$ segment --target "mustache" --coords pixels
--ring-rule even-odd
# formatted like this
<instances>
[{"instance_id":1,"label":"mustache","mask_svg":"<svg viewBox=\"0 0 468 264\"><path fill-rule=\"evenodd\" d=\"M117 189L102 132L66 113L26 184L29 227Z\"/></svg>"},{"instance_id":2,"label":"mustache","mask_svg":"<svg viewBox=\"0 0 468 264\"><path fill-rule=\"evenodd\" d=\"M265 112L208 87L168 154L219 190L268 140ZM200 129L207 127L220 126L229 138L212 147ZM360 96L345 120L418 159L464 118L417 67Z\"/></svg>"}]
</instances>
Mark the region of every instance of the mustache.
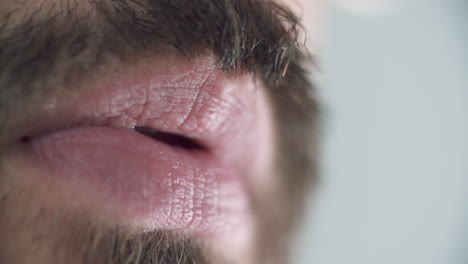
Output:
<instances>
[{"instance_id":1,"label":"mustache","mask_svg":"<svg viewBox=\"0 0 468 264\"><path fill-rule=\"evenodd\" d=\"M280 82L286 82L291 69L302 70L305 65L304 61L310 59L303 45L298 41L302 32L298 17L286 8L272 1L239 0L104 0L98 1L80 2L76 1L66 6L49 4L44 1L38 10L29 14L15 14L16 10L11 12L0 23L0 64L2 68L0 75L0 121L3 125L0 137L5 138L5 129L16 125L7 123L12 119L20 119L21 113L51 97L55 93L66 93L67 83L83 79L87 74L94 73L99 69L105 69L105 65L111 61L122 63L138 59L138 57L161 53L169 46L187 57L194 57L208 50L216 56L220 70L234 74L249 72L255 75L265 82L267 87L281 86Z\"/></svg>"}]
</instances>

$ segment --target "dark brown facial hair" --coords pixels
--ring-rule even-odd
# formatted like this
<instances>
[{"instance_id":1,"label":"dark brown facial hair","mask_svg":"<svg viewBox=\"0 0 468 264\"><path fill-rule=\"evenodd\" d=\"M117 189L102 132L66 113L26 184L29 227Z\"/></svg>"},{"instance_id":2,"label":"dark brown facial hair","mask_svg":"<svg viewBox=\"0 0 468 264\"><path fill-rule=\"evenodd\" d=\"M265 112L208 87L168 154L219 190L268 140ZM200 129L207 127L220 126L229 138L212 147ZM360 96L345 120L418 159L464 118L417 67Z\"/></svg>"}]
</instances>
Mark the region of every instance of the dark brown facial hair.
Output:
<instances>
[{"instance_id":1,"label":"dark brown facial hair","mask_svg":"<svg viewBox=\"0 0 468 264\"><path fill-rule=\"evenodd\" d=\"M269 0L106 0L85 2L80 5L73 1L36 2L37 6L26 11L11 9L0 23L0 139L0 152L8 152L8 144L15 140L15 136L29 120L34 119L35 108L58 94L66 94L69 84L81 79L98 77L112 63L131 63L144 56L156 56L169 47L190 58L195 57L209 49L216 56L220 70L226 71L233 76L248 72L264 83L272 102L278 140L275 166L271 177L276 184L266 192L255 192L253 199L253 207L258 220L256 230L256 262L261 263L287 263L287 251L290 241L290 235L300 216L305 194L314 180L316 153L318 107L315 99L313 87L308 78L310 59L300 40L301 29L298 18L284 6ZM86 234L81 242L81 248L83 263L137 263L207 263L201 248L188 238L165 231L157 231L128 237L119 227L86 227L83 221L72 220L61 222L78 225L81 234ZM14 229L5 226L12 221L8 211L8 205L20 206L13 202L15 189L0 188L0 208L7 208L0 213L0 255L6 247L5 230L14 241ZM0 186L7 180L0 174ZM39 216L35 221L42 221Z\"/></svg>"}]
</instances>

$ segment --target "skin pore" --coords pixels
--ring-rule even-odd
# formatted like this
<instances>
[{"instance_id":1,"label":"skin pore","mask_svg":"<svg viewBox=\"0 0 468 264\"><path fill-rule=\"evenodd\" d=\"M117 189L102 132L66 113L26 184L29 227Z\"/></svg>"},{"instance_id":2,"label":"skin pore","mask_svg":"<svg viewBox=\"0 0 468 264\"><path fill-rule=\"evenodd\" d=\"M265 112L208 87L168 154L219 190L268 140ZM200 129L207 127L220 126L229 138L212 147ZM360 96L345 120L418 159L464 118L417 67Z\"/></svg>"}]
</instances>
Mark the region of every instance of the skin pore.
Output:
<instances>
[{"instance_id":1,"label":"skin pore","mask_svg":"<svg viewBox=\"0 0 468 264\"><path fill-rule=\"evenodd\" d=\"M310 56L303 44L303 28L298 17L290 10L292 3L254 0L232 1L192 0L164 1L154 0L50 1L1 1L0 54L0 120L2 125L0 136L0 263L287 263L291 234L300 216L305 194L314 180L315 171L317 107L313 87L309 80ZM122 198L108 188L110 181L121 189L130 184L143 188L145 182L137 175L142 164L159 164L149 171L162 171L167 158L171 162L167 175L180 174L174 181L183 187L184 196L194 200L197 187L179 182L195 178L205 182L213 174L214 187L204 183L199 189L218 192L214 203L218 212L210 226L219 222L223 236L210 234L201 236L177 222L159 221L152 225L141 224L155 219L166 206L152 207L147 210L157 216L138 216L136 222L123 221L121 207L135 215L130 206L139 207L149 200L136 203L139 191L119 191L134 198ZM118 130L117 143L109 141L108 129L132 129L139 126L150 126L170 135L201 143L205 152L198 154L177 148L159 136L157 147L148 162L125 156L139 147L131 147L120 156L114 146L122 144L121 138L128 136L132 142L150 142L135 132ZM240 201L222 195L234 190L237 182L245 182L245 194L232 194L248 200L242 208L252 221L228 231L225 220L231 221L244 214L232 213L232 203ZM54 151L61 149L54 137L69 139L68 130L79 138L75 148L66 148L45 167L30 150L39 145L39 154L52 145ZM141 110L119 106L139 95L150 82L157 83L144 97ZM95 135L106 135L100 140L84 142L81 136L91 132ZM113 176L102 185L93 175ZM227 240L245 228L248 236ZM85 143L94 146L92 152L79 148ZM194 172L193 178L187 178L181 167ZM123 171L121 183L112 177ZM216 120L223 121L214 129L209 130ZM67 165L57 173L56 164ZM80 127L93 127L81 134ZM80 170L88 166L94 169L84 172ZM181 212L191 211L182 204ZM167 196L154 196L156 201ZM148 77L148 82L136 83ZM102 155L88 156L102 151ZM158 194L166 189L158 187ZM175 199L170 192L167 199ZM123 103L114 103L123 97Z\"/></svg>"}]
</instances>

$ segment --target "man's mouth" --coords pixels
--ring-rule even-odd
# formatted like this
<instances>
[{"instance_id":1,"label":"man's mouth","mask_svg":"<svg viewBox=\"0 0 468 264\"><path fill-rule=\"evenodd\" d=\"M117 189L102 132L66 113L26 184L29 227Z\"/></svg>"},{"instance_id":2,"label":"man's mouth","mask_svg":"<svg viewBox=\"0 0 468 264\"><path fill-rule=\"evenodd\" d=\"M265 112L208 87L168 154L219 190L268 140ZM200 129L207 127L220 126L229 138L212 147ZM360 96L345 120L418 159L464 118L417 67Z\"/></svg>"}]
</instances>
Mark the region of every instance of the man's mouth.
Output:
<instances>
[{"instance_id":1,"label":"man's mouth","mask_svg":"<svg viewBox=\"0 0 468 264\"><path fill-rule=\"evenodd\" d=\"M37 121L29 126L25 133L20 133L9 156L13 164L17 164L16 173L23 171L31 180L43 183L52 193L57 191L67 199L78 199L81 206L90 208L118 223L148 230L159 229L175 230L200 237L238 234L250 228L252 218L250 190L253 179L267 164L269 152L263 147L271 145L270 124L265 97L250 76L240 75L234 78L216 69L213 58L206 56L190 60L170 57L161 59L157 62L145 61L131 67L118 67L116 71L108 73L94 81L79 85L75 92L63 97L53 98L37 111Z\"/></svg>"}]
</instances>

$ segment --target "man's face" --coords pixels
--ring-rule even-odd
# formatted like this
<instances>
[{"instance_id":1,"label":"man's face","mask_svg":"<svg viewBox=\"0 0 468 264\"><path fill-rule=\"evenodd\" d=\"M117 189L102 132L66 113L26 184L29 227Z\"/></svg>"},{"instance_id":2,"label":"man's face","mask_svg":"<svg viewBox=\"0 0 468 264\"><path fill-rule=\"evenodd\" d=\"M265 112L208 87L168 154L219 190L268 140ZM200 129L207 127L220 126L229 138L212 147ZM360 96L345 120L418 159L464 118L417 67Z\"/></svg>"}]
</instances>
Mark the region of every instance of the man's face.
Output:
<instances>
[{"instance_id":1,"label":"man's face","mask_svg":"<svg viewBox=\"0 0 468 264\"><path fill-rule=\"evenodd\" d=\"M317 106L307 72L310 58L303 44L304 32L290 2L275 2L267 0L114 0L80 1L45 0L41 1L1 1L0 7L0 170L0 263L286 263L290 236L301 210L304 194L313 180Z\"/></svg>"}]
</instances>

